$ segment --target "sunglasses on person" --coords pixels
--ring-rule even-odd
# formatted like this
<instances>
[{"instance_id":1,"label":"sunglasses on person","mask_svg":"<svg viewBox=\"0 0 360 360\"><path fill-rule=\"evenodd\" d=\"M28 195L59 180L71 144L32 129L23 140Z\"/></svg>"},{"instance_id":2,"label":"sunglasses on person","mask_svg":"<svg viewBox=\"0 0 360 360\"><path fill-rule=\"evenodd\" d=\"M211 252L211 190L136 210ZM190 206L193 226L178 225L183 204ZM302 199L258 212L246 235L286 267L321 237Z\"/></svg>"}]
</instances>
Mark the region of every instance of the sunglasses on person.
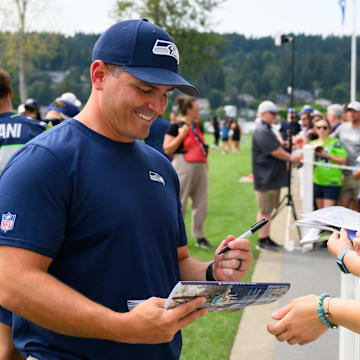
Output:
<instances>
[{"instance_id":1,"label":"sunglasses on person","mask_svg":"<svg viewBox=\"0 0 360 360\"><path fill-rule=\"evenodd\" d=\"M316 127L319 131L320 129L327 130L328 128L328 126L316 126Z\"/></svg>"}]
</instances>

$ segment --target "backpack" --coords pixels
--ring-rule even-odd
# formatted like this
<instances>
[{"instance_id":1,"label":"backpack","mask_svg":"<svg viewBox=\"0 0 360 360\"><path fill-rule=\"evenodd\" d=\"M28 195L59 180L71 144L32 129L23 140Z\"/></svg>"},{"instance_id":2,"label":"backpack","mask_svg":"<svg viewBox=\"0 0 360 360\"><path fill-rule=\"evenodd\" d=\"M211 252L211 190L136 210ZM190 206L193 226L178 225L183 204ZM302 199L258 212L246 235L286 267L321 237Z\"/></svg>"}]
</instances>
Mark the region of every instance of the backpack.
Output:
<instances>
[{"instance_id":1,"label":"backpack","mask_svg":"<svg viewBox=\"0 0 360 360\"><path fill-rule=\"evenodd\" d=\"M186 137L184 138L183 143L184 151L185 149L184 157L187 162L207 162L207 155L209 150L207 145L204 142L204 137L200 129L198 120L192 122L192 127L189 131Z\"/></svg>"}]
</instances>

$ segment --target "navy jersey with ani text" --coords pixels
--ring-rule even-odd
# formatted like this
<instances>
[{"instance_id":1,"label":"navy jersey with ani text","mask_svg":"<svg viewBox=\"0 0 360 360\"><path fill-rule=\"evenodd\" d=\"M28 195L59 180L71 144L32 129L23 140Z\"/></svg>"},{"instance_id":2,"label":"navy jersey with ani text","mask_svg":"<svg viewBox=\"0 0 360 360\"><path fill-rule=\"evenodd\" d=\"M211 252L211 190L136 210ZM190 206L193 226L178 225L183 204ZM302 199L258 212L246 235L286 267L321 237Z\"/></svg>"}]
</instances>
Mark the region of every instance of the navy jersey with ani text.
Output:
<instances>
[{"instance_id":1,"label":"navy jersey with ani text","mask_svg":"<svg viewBox=\"0 0 360 360\"><path fill-rule=\"evenodd\" d=\"M44 131L45 127L40 122L27 117L10 112L0 113L0 171L1 171L12 155L21 147L30 140Z\"/></svg>"}]
</instances>

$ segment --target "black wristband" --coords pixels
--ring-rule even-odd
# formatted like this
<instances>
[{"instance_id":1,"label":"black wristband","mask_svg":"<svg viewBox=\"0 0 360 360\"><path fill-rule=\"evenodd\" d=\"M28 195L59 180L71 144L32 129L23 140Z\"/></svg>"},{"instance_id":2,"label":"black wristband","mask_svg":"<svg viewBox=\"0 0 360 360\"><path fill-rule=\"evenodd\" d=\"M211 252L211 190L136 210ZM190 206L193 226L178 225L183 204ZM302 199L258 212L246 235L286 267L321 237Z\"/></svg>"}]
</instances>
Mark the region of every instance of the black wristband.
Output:
<instances>
[{"instance_id":1,"label":"black wristband","mask_svg":"<svg viewBox=\"0 0 360 360\"><path fill-rule=\"evenodd\" d=\"M214 261L210 263L207 268L206 273L206 280L209 281L216 281L215 277L214 279L212 268L213 270Z\"/></svg>"}]
</instances>

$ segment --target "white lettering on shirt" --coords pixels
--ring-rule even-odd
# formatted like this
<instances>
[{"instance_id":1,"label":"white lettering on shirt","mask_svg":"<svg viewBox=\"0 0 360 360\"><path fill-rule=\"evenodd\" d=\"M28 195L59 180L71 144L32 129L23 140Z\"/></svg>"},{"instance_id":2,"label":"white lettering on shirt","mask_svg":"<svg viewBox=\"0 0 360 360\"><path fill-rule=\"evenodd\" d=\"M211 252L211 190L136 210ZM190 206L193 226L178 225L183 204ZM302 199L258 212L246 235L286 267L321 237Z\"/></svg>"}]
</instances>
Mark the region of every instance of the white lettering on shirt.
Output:
<instances>
[{"instance_id":1,"label":"white lettering on shirt","mask_svg":"<svg viewBox=\"0 0 360 360\"><path fill-rule=\"evenodd\" d=\"M21 134L21 130L22 124L20 123L15 123L13 124L0 124L0 139L16 138L20 138Z\"/></svg>"}]
</instances>

